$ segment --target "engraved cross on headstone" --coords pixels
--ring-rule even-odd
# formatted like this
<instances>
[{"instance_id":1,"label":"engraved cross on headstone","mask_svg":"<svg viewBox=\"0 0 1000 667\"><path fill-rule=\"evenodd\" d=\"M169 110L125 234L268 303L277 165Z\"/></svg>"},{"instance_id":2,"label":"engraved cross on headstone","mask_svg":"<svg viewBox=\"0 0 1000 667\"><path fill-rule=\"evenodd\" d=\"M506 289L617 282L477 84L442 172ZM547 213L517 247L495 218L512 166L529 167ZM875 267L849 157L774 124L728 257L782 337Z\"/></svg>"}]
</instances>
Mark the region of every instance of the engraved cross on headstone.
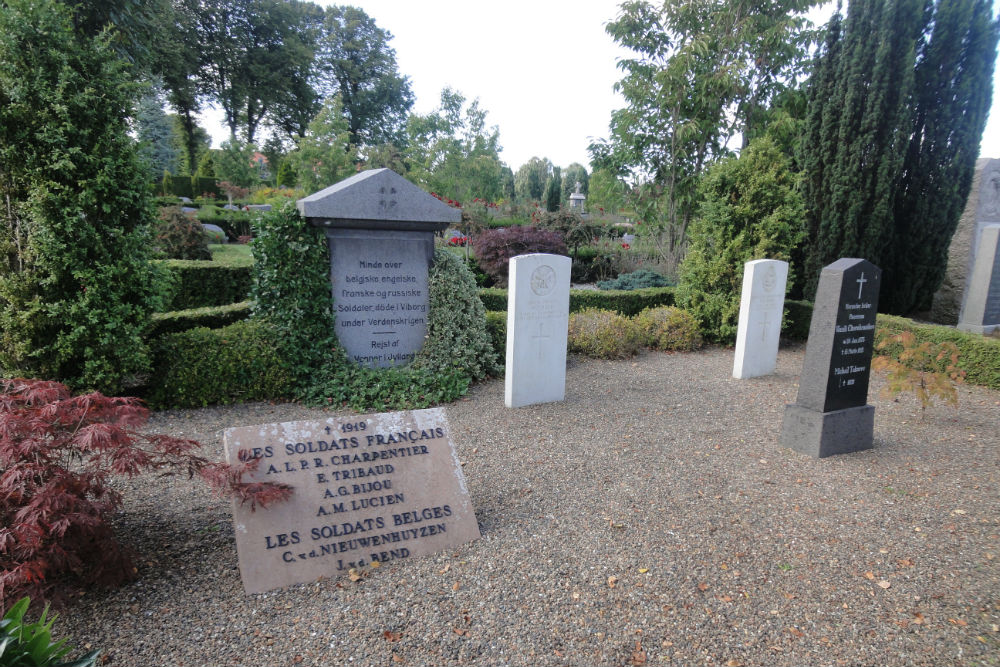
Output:
<instances>
[{"instance_id":1,"label":"engraved cross on headstone","mask_svg":"<svg viewBox=\"0 0 1000 667\"><path fill-rule=\"evenodd\" d=\"M764 311L760 319L761 333L761 338L762 342L766 341L768 327L770 323L768 312Z\"/></svg>"},{"instance_id":2,"label":"engraved cross on headstone","mask_svg":"<svg viewBox=\"0 0 1000 667\"><path fill-rule=\"evenodd\" d=\"M864 282L865 283L869 281L864 278L864 272L862 272L860 277L855 281L859 283L859 288L858 297L860 300L861 296Z\"/></svg>"},{"instance_id":3,"label":"engraved cross on headstone","mask_svg":"<svg viewBox=\"0 0 1000 667\"><path fill-rule=\"evenodd\" d=\"M539 321L538 334L532 336L533 340L538 341L542 339L548 339L552 337L548 334L545 334L543 330L544 328L544 323ZM543 347L538 343L538 355L540 360L543 356Z\"/></svg>"}]
</instances>

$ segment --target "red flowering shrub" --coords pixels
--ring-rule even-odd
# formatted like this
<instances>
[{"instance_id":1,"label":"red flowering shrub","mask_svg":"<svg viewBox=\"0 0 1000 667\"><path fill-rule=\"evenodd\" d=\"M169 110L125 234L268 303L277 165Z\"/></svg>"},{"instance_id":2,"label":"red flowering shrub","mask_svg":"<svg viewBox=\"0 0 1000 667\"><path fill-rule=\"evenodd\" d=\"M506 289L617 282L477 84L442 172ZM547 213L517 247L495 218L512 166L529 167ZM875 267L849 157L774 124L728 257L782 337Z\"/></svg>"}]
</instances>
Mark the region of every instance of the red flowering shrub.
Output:
<instances>
[{"instance_id":1,"label":"red flowering shrub","mask_svg":"<svg viewBox=\"0 0 1000 667\"><path fill-rule=\"evenodd\" d=\"M528 226L514 226L512 227L485 231L475 239L475 250L477 261L481 269L492 278L498 287L507 287L509 260L514 256L531 253L546 253L566 255L568 250L561 234L555 231L543 230Z\"/></svg>"},{"instance_id":2,"label":"red flowering shrub","mask_svg":"<svg viewBox=\"0 0 1000 667\"><path fill-rule=\"evenodd\" d=\"M284 485L243 483L243 475L253 470L260 461L251 458L236 465L212 463L192 453L199 445L196 441L139 433L149 414L137 398L106 397L97 392L73 397L64 385L49 381L17 379L0 381L0 511L0 608L25 595L46 599L59 596L61 589L91 584L114 585L134 577L131 553L117 542L108 518L121 504L121 494L109 485L112 475L134 476L151 470L185 470L190 477L197 473L216 491L262 506L289 498L292 489Z\"/></svg>"},{"instance_id":3,"label":"red flowering shrub","mask_svg":"<svg viewBox=\"0 0 1000 667\"><path fill-rule=\"evenodd\" d=\"M468 240L468 236L454 236L449 239L448 244L449 246L458 247L463 247L467 245Z\"/></svg>"}]
</instances>

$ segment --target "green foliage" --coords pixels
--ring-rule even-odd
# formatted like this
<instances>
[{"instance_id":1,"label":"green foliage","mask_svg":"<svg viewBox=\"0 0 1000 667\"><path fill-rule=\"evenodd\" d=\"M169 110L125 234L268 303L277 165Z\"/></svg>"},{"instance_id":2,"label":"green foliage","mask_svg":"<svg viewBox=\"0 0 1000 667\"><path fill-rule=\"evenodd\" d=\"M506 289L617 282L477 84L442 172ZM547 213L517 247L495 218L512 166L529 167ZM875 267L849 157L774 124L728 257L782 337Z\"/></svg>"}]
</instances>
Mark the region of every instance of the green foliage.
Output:
<instances>
[{"instance_id":1,"label":"green foliage","mask_svg":"<svg viewBox=\"0 0 1000 667\"><path fill-rule=\"evenodd\" d=\"M659 239L658 247L664 259L673 263L682 256L687 228L699 204L698 180L707 166L728 154L727 142L739 132L748 137L774 95L794 81L805 62L811 37L803 13L818 2L811 0L780 0L764 3L694 1L657 3L638 0L622 4L620 15L605 28L617 43L636 53L618 62L625 75L615 88L625 97L627 106L612 113L610 141L590 144L593 166L617 175L651 179L632 197L637 215Z\"/></svg>"},{"instance_id":2,"label":"green foliage","mask_svg":"<svg viewBox=\"0 0 1000 667\"><path fill-rule=\"evenodd\" d=\"M806 178L806 201L809 209L804 294L813 294L822 268L839 257L864 257L884 270L879 309L900 314L927 307L944 277L948 246L967 198L992 95L991 83L1000 24L993 19L989 0L948 0L931 3L915 0L886 3L879 0L851 0L845 22L836 14L828 29L828 38L810 81L809 106L802 160Z\"/></svg>"},{"instance_id":3,"label":"green foliage","mask_svg":"<svg viewBox=\"0 0 1000 667\"><path fill-rule=\"evenodd\" d=\"M298 214L293 201L255 218L253 225L254 239L251 246L254 259L252 299L254 303L254 317L265 320L281 333L280 344L282 357L288 362L292 377L303 387L317 370L323 367L336 343L329 277L329 251L325 235L322 230L311 226Z\"/></svg>"},{"instance_id":4,"label":"green foliage","mask_svg":"<svg viewBox=\"0 0 1000 667\"><path fill-rule=\"evenodd\" d=\"M201 223L188 217L179 207L160 208L160 218L154 228L155 247L169 259L194 260L210 260L211 256L206 235Z\"/></svg>"},{"instance_id":5,"label":"green foliage","mask_svg":"<svg viewBox=\"0 0 1000 667\"><path fill-rule=\"evenodd\" d=\"M872 369L887 372L887 384L883 391L886 396L894 397L903 392L914 392L921 405L921 416L936 396L957 408L958 400L956 385L963 382L966 373L958 368L959 350L955 343L948 341L933 344L929 341L917 342L916 337L910 330L890 336L881 331L875 350L882 351L894 346L899 346L898 356L880 355L873 360Z\"/></svg>"},{"instance_id":6,"label":"green foliage","mask_svg":"<svg viewBox=\"0 0 1000 667\"><path fill-rule=\"evenodd\" d=\"M295 169L292 164L290 159L286 158L280 161L276 179L276 182L279 187L295 187L297 183L297 174Z\"/></svg>"},{"instance_id":7,"label":"green foliage","mask_svg":"<svg viewBox=\"0 0 1000 667\"><path fill-rule=\"evenodd\" d=\"M808 339L813 307L813 303L805 301L786 299L784 316L782 322L781 335L794 340L804 341Z\"/></svg>"},{"instance_id":8,"label":"green foliage","mask_svg":"<svg viewBox=\"0 0 1000 667\"><path fill-rule=\"evenodd\" d=\"M201 156L198 162L197 169L195 176L199 178L217 178L215 159L212 150L206 150Z\"/></svg>"},{"instance_id":9,"label":"green foliage","mask_svg":"<svg viewBox=\"0 0 1000 667\"><path fill-rule=\"evenodd\" d=\"M906 332L912 333L916 343L929 342L936 345L942 343L952 343L957 347L959 355L956 368L965 373L965 380L970 383L1000 391L1000 339L962 332L950 327L922 324L900 317L878 314L875 344L879 345L887 338ZM880 348L887 356L898 359L902 351L900 343L890 343ZM944 366L938 366L935 370L944 371Z\"/></svg>"},{"instance_id":10,"label":"green foliage","mask_svg":"<svg viewBox=\"0 0 1000 667\"><path fill-rule=\"evenodd\" d=\"M140 143L140 154L146 165L149 183L154 183L164 172L179 173L179 165L178 154L172 143L172 126L163 108L165 100L162 89L162 81L155 79L140 100L136 112L135 124L137 137Z\"/></svg>"},{"instance_id":11,"label":"green foliage","mask_svg":"<svg viewBox=\"0 0 1000 667\"><path fill-rule=\"evenodd\" d=\"M568 350L591 357L605 359L619 359L631 357L638 353L642 344L642 336L634 320L614 312L590 308L570 314L568 328Z\"/></svg>"},{"instance_id":12,"label":"green foliage","mask_svg":"<svg viewBox=\"0 0 1000 667\"><path fill-rule=\"evenodd\" d=\"M250 317L252 306L250 300L221 306L209 306L198 308L160 313L155 313L152 317L152 326L149 336L151 340L169 333L184 331L198 327L217 329Z\"/></svg>"},{"instance_id":13,"label":"green foliage","mask_svg":"<svg viewBox=\"0 0 1000 667\"><path fill-rule=\"evenodd\" d=\"M327 99L339 94L343 106L340 112L348 124L350 143L356 146L371 146L388 142L401 143L403 128L414 98L408 77L399 75L394 49L388 45L393 35L376 25L375 21L362 10L355 7L334 5L326 8L322 26L316 67L324 76L324 92Z\"/></svg>"},{"instance_id":14,"label":"green foliage","mask_svg":"<svg viewBox=\"0 0 1000 667\"><path fill-rule=\"evenodd\" d=\"M487 332L490 337L493 349L498 359L505 360L506 350L506 334L507 312L497 312L488 310L485 314L486 318L486 328Z\"/></svg>"},{"instance_id":15,"label":"green foliage","mask_svg":"<svg viewBox=\"0 0 1000 667\"><path fill-rule=\"evenodd\" d=\"M689 312L673 307L658 307L644 310L635 317L635 323L641 335L642 343L648 347L664 351L687 351L701 348L702 340L697 321Z\"/></svg>"},{"instance_id":16,"label":"green foliage","mask_svg":"<svg viewBox=\"0 0 1000 667\"><path fill-rule=\"evenodd\" d=\"M505 196L509 171L499 158L499 132L496 126L488 126L486 119L488 112L480 107L478 99L468 103L462 93L446 88L441 93L440 106L427 115L411 114L406 125L406 162L409 166L408 178L433 193L461 202L471 202L475 197L492 202Z\"/></svg>"},{"instance_id":17,"label":"green foliage","mask_svg":"<svg viewBox=\"0 0 1000 667\"><path fill-rule=\"evenodd\" d=\"M626 315L635 315L647 308L674 305L674 288L644 288L627 291L570 290L570 312L575 312L589 308L614 311ZM480 299L488 312L507 311L507 290L499 288L486 288L479 291Z\"/></svg>"},{"instance_id":18,"label":"green foliage","mask_svg":"<svg viewBox=\"0 0 1000 667\"><path fill-rule=\"evenodd\" d=\"M544 211L536 212L532 217L535 225L541 228L559 232L568 247L572 249L572 255L575 261L580 247L592 243L594 239L603 234L603 229L600 225L592 223L582 217L578 212L565 209L560 209L553 211Z\"/></svg>"},{"instance_id":19,"label":"green foliage","mask_svg":"<svg viewBox=\"0 0 1000 667\"><path fill-rule=\"evenodd\" d=\"M73 650L65 644L65 639L53 641L51 630L57 615L46 621L49 607L47 603L38 621L30 623L24 619L30 604L30 599L25 597L18 600L4 615L0 621L0 664L13 667L92 667L97 664L100 651L94 651L72 662L59 661Z\"/></svg>"},{"instance_id":20,"label":"green foliage","mask_svg":"<svg viewBox=\"0 0 1000 667\"><path fill-rule=\"evenodd\" d=\"M792 250L801 239L805 211L793 175L788 168L788 160L766 136L752 143L738 158L731 158L717 164L706 174L701 190L704 201L699 215L690 228L688 253L681 267L677 293L678 305L694 313L705 337L714 342L729 344L736 339L743 269L745 262L756 259L777 259L790 262Z\"/></svg>"},{"instance_id":21,"label":"green foliage","mask_svg":"<svg viewBox=\"0 0 1000 667\"><path fill-rule=\"evenodd\" d=\"M282 350L286 349L280 333L272 326L260 320L244 320L219 329L196 328L163 336L154 341L154 364L146 399L156 409L193 407L292 397L295 383Z\"/></svg>"},{"instance_id":22,"label":"green foliage","mask_svg":"<svg viewBox=\"0 0 1000 667\"><path fill-rule=\"evenodd\" d=\"M597 282L597 286L602 290L631 290L654 287L668 287L673 286L672 281L658 273L647 269L642 269L631 273L623 274L612 280L602 281Z\"/></svg>"},{"instance_id":23,"label":"green foliage","mask_svg":"<svg viewBox=\"0 0 1000 667\"><path fill-rule=\"evenodd\" d=\"M148 185L129 132L129 119L140 90L106 38L81 39L74 33L67 7L52 0L10 0L0 12L0 166L0 290L0 366L4 373L62 380L76 389L95 388L112 393L149 367L144 333L157 298L149 263L149 228L154 216Z\"/></svg>"},{"instance_id":24,"label":"green foliage","mask_svg":"<svg viewBox=\"0 0 1000 667\"><path fill-rule=\"evenodd\" d=\"M553 164L546 158L532 157L529 161L520 167L514 175L514 189L515 195L521 202L541 201L545 187L553 171Z\"/></svg>"},{"instance_id":25,"label":"green foliage","mask_svg":"<svg viewBox=\"0 0 1000 667\"><path fill-rule=\"evenodd\" d=\"M429 274L429 295L430 309L425 342L412 367L443 375L459 373L474 381L501 374L503 369L495 354L485 327L485 310L479 298L474 277L464 261L444 249L435 251L434 262Z\"/></svg>"},{"instance_id":26,"label":"green foliage","mask_svg":"<svg viewBox=\"0 0 1000 667\"><path fill-rule=\"evenodd\" d=\"M217 153L215 161L215 168L219 178L240 187L249 187L261 182L256 168L253 163L255 148L252 143L242 141L235 137L231 137L221 144L221 150Z\"/></svg>"},{"instance_id":27,"label":"green foliage","mask_svg":"<svg viewBox=\"0 0 1000 667\"><path fill-rule=\"evenodd\" d=\"M586 210L593 215L599 213L616 214L625 206L626 198L626 186L623 180L615 175L610 169L595 169L588 182L587 197L585 204Z\"/></svg>"},{"instance_id":28,"label":"green foliage","mask_svg":"<svg viewBox=\"0 0 1000 667\"><path fill-rule=\"evenodd\" d=\"M248 266L228 266L219 262L200 260L158 260L153 263L162 267L174 276L167 292L163 294L162 312L166 312L211 306L222 306L246 300L253 283L253 269Z\"/></svg>"},{"instance_id":29,"label":"green foliage","mask_svg":"<svg viewBox=\"0 0 1000 667\"><path fill-rule=\"evenodd\" d=\"M561 202L561 194L562 184L561 171L558 167L554 167L552 176L547 180L543 197L545 204L546 211L551 213L559 210Z\"/></svg>"},{"instance_id":30,"label":"green foliage","mask_svg":"<svg viewBox=\"0 0 1000 667\"><path fill-rule=\"evenodd\" d=\"M297 149L288 155L287 160L297 176L299 186L310 194L334 184L353 173L354 167L355 150L350 144L349 122L344 118L339 95L327 98L319 114L310 122L305 135L297 140Z\"/></svg>"},{"instance_id":31,"label":"green foliage","mask_svg":"<svg viewBox=\"0 0 1000 667\"><path fill-rule=\"evenodd\" d=\"M184 197L193 198L195 194L192 181L188 176L176 176L164 172L161 182L160 188L164 195L172 195L176 197Z\"/></svg>"}]
</instances>

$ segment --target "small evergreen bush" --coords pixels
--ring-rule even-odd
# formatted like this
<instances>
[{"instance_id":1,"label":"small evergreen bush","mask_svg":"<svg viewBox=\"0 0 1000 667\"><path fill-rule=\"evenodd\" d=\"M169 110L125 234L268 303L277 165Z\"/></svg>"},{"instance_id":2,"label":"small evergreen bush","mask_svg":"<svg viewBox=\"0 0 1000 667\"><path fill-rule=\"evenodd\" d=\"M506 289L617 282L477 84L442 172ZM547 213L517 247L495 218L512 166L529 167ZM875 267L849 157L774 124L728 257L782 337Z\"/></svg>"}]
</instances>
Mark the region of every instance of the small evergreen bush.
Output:
<instances>
[{"instance_id":1,"label":"small evergreen bush","mask_svg":"<svg viewBox=\"0 0 1000 667\"><path fill-rule=\"evenodd\" d=\"M664 351L687 351L697 349L702 346L702 339L697 322L691 314L679 308L671 307L658 307L644 310L635 317L635 323L641 334L643 344L651 348Z\"/></svg>"},{"instance_id":2,"label":"small evergreen bush","mask_svg":"<svg viewBox=\"0 0 1000 667\"><path fill-rule=\"evenodd\" d=\"M601 281L597 282L597 287L603 290L631 290L654 287L666 287L673 286L673 282L660 274L648 269L641 269L631 273L622 274L613 280Z\"/></svg>"},{"instance_id":3,"label":"small evergreen bush","mask_svg":"<svg viewBox=\"0 0 1000 667\"><path fill-rule=\"evenodd\" d=\"M47 622L48 604L44 608L38 621L32 623L25 620L25 616L31 603L30 597L22 597L0 619L0 664L7 666L54 667L95 667L101 651L93 651L69 664L60 660L73 649L66 645L66 640L53 641L51 631L57 616L52 616Z\"/></svg>"},{"instance_id":4,"label":"small evergreen bush","mask_svg":"<svg viewBox=\"0 0 1000 667\"><path fill-rule=\"evenodd\" d=\"M202 224L184 214L180 207L172 206L160 208L160 218L154 229L155 241L156 248L168 259L195 260L211 260L211 253L208 247L208 238Z\"/></svg>"},{"instance_id":5,"label":"small evergreen bush","mask_svg":"<svg viewBox=\"0 0 1000 667\"><path fill-rule=\"evenodd\" d=\"M545 253L567 255L566 243L558 232L539 229L535 227L517 227L484 231L475 241L475 251L480 268L491 277L497 286L506 287L509 273L509 260L518 255L534 253Z\"/></svg>"},{"instance_id":6,"label":"small evergreen bush","mask_svg":"<svg viewBox=\"0 0 1000 667\"><path fill-rule=\"evenodd\" d=\"M569 351L583 354L590 357L605 359L620 359L634 356L641 347L641 335L633 320L627 317L611 311L588 309L569 315L568 347Z\"/></svg>"}]
</instances>

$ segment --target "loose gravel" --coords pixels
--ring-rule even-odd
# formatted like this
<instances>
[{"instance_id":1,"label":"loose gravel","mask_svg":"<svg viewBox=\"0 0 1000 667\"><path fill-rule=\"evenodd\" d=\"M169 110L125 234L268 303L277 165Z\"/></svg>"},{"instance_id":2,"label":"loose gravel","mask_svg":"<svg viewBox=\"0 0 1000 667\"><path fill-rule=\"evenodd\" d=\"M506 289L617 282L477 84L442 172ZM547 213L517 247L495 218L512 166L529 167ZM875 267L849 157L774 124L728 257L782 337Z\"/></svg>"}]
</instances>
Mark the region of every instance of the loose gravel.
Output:
<instances>
[{"instance_id":1,"label":"loose gravel","mask_svg":"<svg viewBox=\"0 0 1000 667\"><path fill-rule=\"evenodd\" d=\"M483 538L434 556L389 562L359 582L332 578L248 597L240 583L229 502L215 498L197 481L149 476L122 482L126 507L115 523L121 539L140 554L138 581L109 592L90 591L64 609L54 631L78 647L101 648L112 667L257 667L287 665L997 665L1000 646L1000 392L962 386L959 407L933 406L922 415L915 397L882 398L880 378L873 377L870 401L876 406L874 450L816 460L778 446L784 404L794 401L804 348L782 349L776 375L746 381L731 378L732 350L714 349L685 354L648 353L629 361L569 360L566 401L511 410L503 407L503 380L481 384L446 410ZM200 440L211 457L222 458L222 431L227 427L326 417L330 412L290 404L256 404L156 413L148 430Z\"/></svg>"}]
</instances>

